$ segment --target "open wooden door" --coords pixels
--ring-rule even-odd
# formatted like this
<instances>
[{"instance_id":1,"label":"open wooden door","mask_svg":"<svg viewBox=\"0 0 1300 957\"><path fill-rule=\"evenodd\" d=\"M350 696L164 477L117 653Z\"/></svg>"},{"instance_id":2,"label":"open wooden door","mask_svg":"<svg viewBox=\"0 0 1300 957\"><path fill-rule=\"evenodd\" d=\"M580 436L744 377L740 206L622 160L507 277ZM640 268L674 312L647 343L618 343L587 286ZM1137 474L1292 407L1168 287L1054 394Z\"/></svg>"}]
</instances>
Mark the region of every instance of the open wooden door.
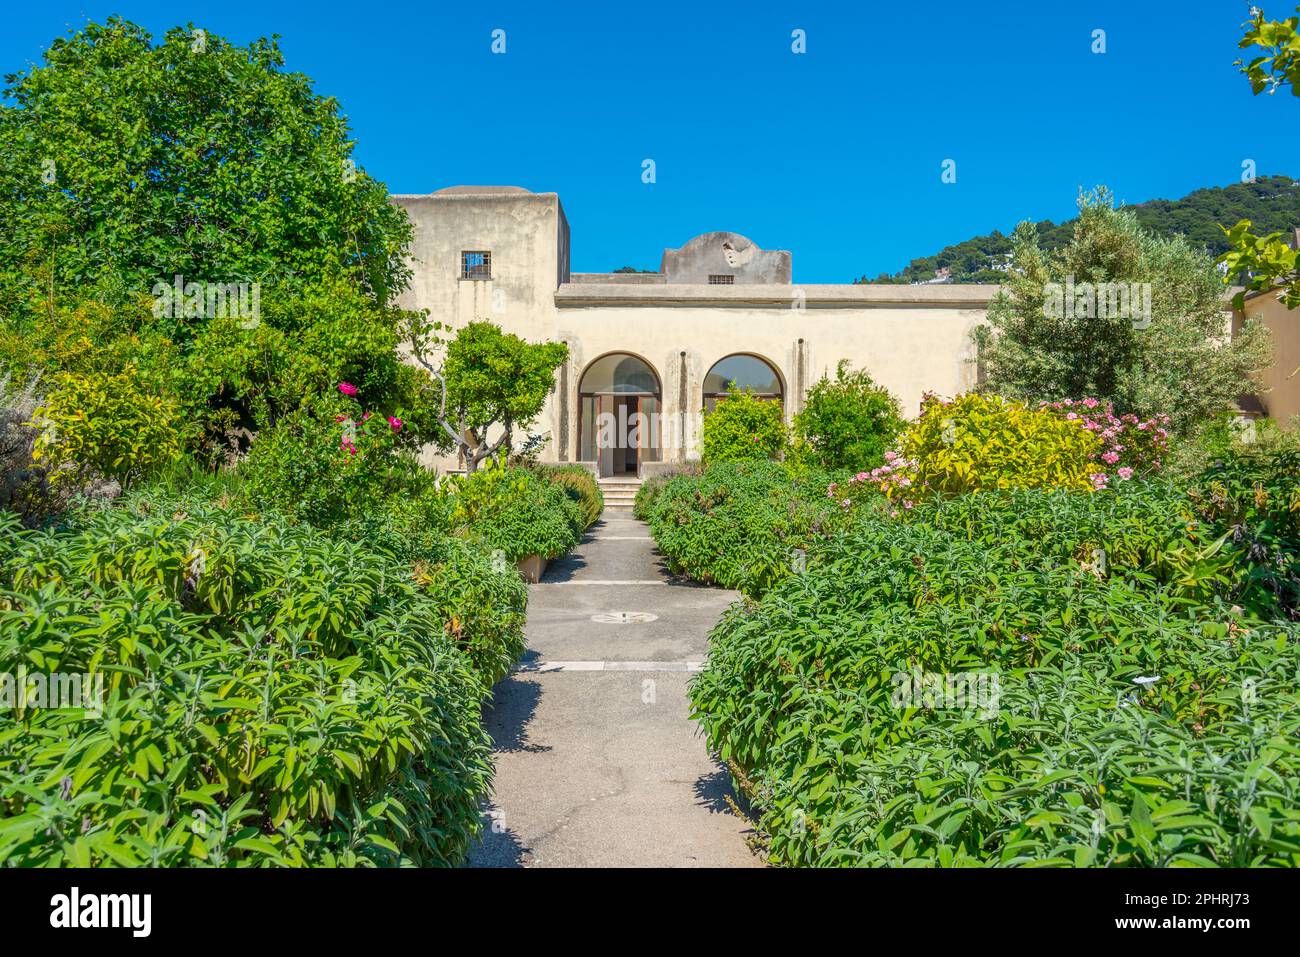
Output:
<instances>
[{"instance_id":1,"label":"open wooden door","mask_svg":"<svg viewBox=\"0 0 1300 957\"><path fill-rule=\"evenodd\" d=\"M616 422L615 396L610 394L602 394L597 397L596 407L595 438L597 450L598 473L601 478L613 475L614 467L614 441L616 429L610 427L609 423Z\"/></svg>"},{"instance_id":2,"label":"open wooden door","mask_svg":"<svg viewBox=\"0 0 1300 957\"><path fill-rule=\"evenodd\" d=\"M653 396L642 396L637 403L638 419L638 475L641 475L641 466L647 461L658 461L659 429L659 399Z\"/></svg>"}]
</instances>

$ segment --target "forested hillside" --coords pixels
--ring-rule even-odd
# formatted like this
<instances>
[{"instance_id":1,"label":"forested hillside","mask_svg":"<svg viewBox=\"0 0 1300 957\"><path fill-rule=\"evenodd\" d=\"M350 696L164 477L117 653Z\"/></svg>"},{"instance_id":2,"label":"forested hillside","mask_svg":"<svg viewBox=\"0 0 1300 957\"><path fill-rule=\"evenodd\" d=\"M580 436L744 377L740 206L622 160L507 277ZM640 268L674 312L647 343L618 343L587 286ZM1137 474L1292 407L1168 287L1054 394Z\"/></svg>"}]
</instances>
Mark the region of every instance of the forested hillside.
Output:
<instances>
[{"instance_id":1,"label":"forested hillside","mask_svg":"<svg viewBox=\"0 0 1300 957\"><path fill-rule=\"evenodd\" d=\"M1184 233L1194 244L1206 247L1216 255L1227 249L1221 225L1231 226L1242 219L1251 219L1255 232L1263 234L1300 227L1300 182L1281 175L1258 178L1255 182L1200 189L1179 200L1153 200L1131 206L1143 226L1162 234ZM1007 261L1012 247L1010 235L997 231L946 247L933 255L912 260L906 268L895 274L882 274L873 280L863 276L855 282L908 283L934 280L938 270L948 268L951 282L998 283L1002 275L998 267ZM1057 249L1068 242L1076 221L1072 219L1058 225L1047 219L1036 224L1043 248Z\"/></svg>"}]
</instances>

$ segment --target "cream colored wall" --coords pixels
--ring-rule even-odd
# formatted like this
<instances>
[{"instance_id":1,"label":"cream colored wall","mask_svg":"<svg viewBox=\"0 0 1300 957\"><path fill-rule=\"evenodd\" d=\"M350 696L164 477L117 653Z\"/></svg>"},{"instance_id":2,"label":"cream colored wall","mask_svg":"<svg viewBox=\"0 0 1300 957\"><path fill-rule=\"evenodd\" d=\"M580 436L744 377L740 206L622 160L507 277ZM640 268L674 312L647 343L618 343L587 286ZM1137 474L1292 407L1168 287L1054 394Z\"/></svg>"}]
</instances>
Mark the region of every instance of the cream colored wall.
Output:
<instances>
[{"instance_id":1,"label":"cream colored wall","mask_svg":"<svg viewBox=\"0 0 1300 957\"><path fill-rule=\"evenodd\" d=\"M1245 316L1259 317L1270 330L1274 353L1273 363L1260 377L1260 398L1270 417L1283 427L1287 427L1293 417L1300 416L1300 360L1300 310L1288 310L1278 299L1279 292L1274 291L1245 300Z\"/></svg>"},{"instance_id":2,"label":"cream colored wall","mask_svg":"<svg viewBox=\"0 0 1300 957\"><path fill-rule=\"evenodd\" d=\"M427 309L431 318L457 329L474 320L489 320L529 340L554 339L554 292L562 278L567 278L568 229L558 196L554 193L436 194L391 197L392 201L406 210L415 228L409 256L413 279L397 304L404 309ZM487 250L492 252L492 278L488 280L461 280L461 252ZM457 459L431 453L425 456L426 463L444 470L457 467ZM541 421L552 418L552 395Z\"/></svg>"},{"instance_id":3,"label":"cream colored wall","mask_svg":"<svg viewBox=\"0 0 1300 957\"><path fill-rule=\"evenodd\" d=\"M993 287L840 286L643 284L568 284L568 229L556 194L507 193L458 193L392 197L410 216L416 230L410 252L413 280L398 304L407 309L427 309L432 317L458 328L475 319L487 319L531 341L564 340L571 355L533 430L552 434L543 459L573 461L579 456L579 384L583 370L595 359L610 352L629 352L644 358L660 376L667 441L675 434L686 436L686 443L662 449L662 460L679 461L697 449L703 379L712 365L725 356L741 352L759 355L776 367L785 385L787 419L798 410L803 392L824 373L832 375L841 357L866 370L899 399L906 414L914 416L925 390L951 396L975 385L971 327L981 320ZM460 253L469 250L492 251L492 280L460 280ZM427 462L444 469L456 467L456 459L430 455ZM685 402L681 398L685 352Z\"/></svg>"},{"instance_id":4,"label":"cream colored wall","mask_svg":"<svg viewBox=\"0 0 1300 957\"><path fill-rule=\"evenodd\" d=\"M927 390L951 396L976 384L970 329L985 316L983 309L881 307L792 309L787 306L721 307L714 305L560 307L557 321L559 337L569 343L569 408L577 410L580 374L593 360L611 352L630 352L646 360L660 377L665 416L680 423L682 415L695 416L703 406L703 380L714 363L728 355L745 352L762 357L777 369L785 386L787 420L798 410L803 392L825 373L833 377L838 360L846 357L855 368L864 368L899 399L908 417L916 415L922 395ZM569 423L569 451L578 448L576 410ZM665 460L677 460L692 449L665 449ZM698 420L692 421L690 430L678 425L679 433L698 437ZM558 437L562 425L554 418L546 425ZM686 402L682 402L683 357L685 366ZM797 367L802 338L803 368Z\"/></svg>"}]
</instances>

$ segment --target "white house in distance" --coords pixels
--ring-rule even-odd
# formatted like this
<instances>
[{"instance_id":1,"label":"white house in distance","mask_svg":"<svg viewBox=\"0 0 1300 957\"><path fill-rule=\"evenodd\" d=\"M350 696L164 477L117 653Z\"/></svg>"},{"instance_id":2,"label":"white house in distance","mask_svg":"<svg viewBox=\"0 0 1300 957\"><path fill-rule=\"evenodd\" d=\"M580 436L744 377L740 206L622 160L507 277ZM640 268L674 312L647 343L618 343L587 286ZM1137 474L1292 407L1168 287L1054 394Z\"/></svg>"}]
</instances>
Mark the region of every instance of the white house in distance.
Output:
<instances>
[{"instance_id":1,"label":"white house in distance","mask_svg":"<svg viewBox=\"0 0 1300 957\"><path fill-rule=\"evenodd\" d=\"M737 233L711 232L665 250L658 273L573 273L570 269L570 230L558 195L500 186L456 186L425 195L392 196L413 221L412 281L400 304L458 327L477 319L489 320L526 339L563 341L569 345L569 360L558 370L556 386L533 430L548 435L543 460L592 464L601 476L642 476L663 464L698 459L700 416L733 382L781 402L788 422L799 409L808 387L846 358L898 397L906 414L915 415L925 391L952 396L976 386L977 370L971 333L999 288L991 285L792 284L791 253L763 249Z\"/></svg>"}]
</instances>

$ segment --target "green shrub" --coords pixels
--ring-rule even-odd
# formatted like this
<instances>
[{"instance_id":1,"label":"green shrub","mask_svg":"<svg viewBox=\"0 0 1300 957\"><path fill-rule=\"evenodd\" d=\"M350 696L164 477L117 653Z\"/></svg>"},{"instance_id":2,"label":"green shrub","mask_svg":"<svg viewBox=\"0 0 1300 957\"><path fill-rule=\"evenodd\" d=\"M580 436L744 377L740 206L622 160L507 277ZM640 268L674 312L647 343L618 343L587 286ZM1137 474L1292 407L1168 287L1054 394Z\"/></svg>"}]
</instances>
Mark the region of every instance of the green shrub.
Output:
<instances>
[{"instance_id":1,"label":"green shrub","mask_svg":"<svg viewBox=\"0 0 1300 957\"><path fill-rule=\"evenodd\" d=\"M543 466L537 470L545 478L567 488L580 507L584 530L599 520L604 508L604 500L596 475L581 465L572 464L559 466Z\"/></svg>"},{"instance_id":2,"label":"green shrub","mask_svg":"<svg viewBox=\"0 0 1300 957\"><path fill-rule=\"evenodd\" d=\"M654 505L663 490L673 478L680 476L697 476L701 474L700 464L696 462L677 465L669 469L647 477L638 488L634 502L633 513L635 518L645 521L649 520Z\"/></svg>"},{"instance_id":3,"label":"green shrub","mask_svg":"<svg viewBox=\"0 0 1300 957\"><path fill-rule=\"evenodd\" d=\"M876 384L865 370L850 371L846 360L842 360L837 367L836 379L832 380L825 375L808 390L803 407L794 417L794 432L799 441L808 445L813 463L827 470L863 470L882 465L883 457L905 425L898 402L885 388Z\"/></svg>"},{"instance_id":4,"label":"green shrub","mask_svg":"<svg viewBox=\"0 0 1300 957\"><path fill-rule=\"evenodd\" d=\"M364 545L393 557L418 587L435 604L446 634L468 657L488 689L505 676L525 651L524 625L528 589L512 564L497 562L479 545L450 535L428 520L429 511L422 502L408 509L395 508L387 514L351 520L331 530L331 538Z\"/></svg>"},{"instance_id":5,"label":"green shrub","mask_svg":"<svg viewBox=\"0 0 1300 957\"><path fill-rule=\"evenodd\" d=\"M1210 546L1196 522L1188 531L1185 499L1170 485L1108 495L1037 491L973 495L915 509L902 521L865 513L851 530L823 541L804 574L787 577L761 601L734 605L711 635L708 665L690 684L691 700L710 740L748 794L775 863L806 865L1285 865L1300 864L1300 709L1294 677L1300 664L1300 630L1233 609L1213 590L1197 600L1178 572L1180 554ZM946 683L964 672L983 684Z\"/></svg>"},{"instance_id":6,"label":"green shrub","mask_svg":"<svg viewBox=\"0 0 1300 957\"><path fill-rule=\"evenodd\" d=\"M1212 524L1245 559L1236 564L1234 600L1253 608L1276 607L1280 615L1300 620L1300 449L1290 440L1256 446L1240 446L1222 457L1196 479L1188 495L1198 517Z\"/></svg>"},{"instance_id":7,"label":"green shrub","mask_svg":"<svg viewBox=\"0 0 1300 957\"><path fill-rule=\"evenodd\" d=\"M449 524L454 531L490 551L499 551L511 562L533 555L554 559L568 552L579 542L585 526L582 508L566 487L529 470L508 468L493 462L468 476L447 476L444 490L449 497Z\"/></svg>"},{"instance_id":8,"label":"green shrub","mask_svg":"<svg viewBox=\"0 0 1300 957\"><path fill-rule=\"evenodd\" d=\"M484 682L448 636L444 610L390 554L267 517L257 522L196 501L154 499L140 495L123 507L76 513L63 530L6 535L0 572L0 672L97 673L105 680L101 714L31 708L0 713L0 865L436 865L461 861L479 826L479 802L489 790L490 746L479 719Z\"/></svg>"},{"instance_id":9,"label":"green shrub","mask_svg":"<svg viewBox=\"0 0 1300 957\"><path fill-rule=\"evenodd\" d=\"M781 403L759 398L747 392L734 392L718 402L713 411L704 417L702 441L702 457L706 465L737 461L766 460L780 458L788 442Z\"/></svg>"},{"instance_id":10,"label":"green shrub","mask_svg":"<svg viewBox=\"0 0 1300 957\"><path fill-rule=\"evenodd\" d=\"M653 537L675 571L695 579L745 591L753 595L760 594L798 568L808 550L846 520L844 513L826 494L828 478L823 474L769 462L736 462L710 466L700 477L675 477L664 486L649 509L649 523Z\"/></svg>"},{"instance_id":11,"label":"green shrub","mask_svg":"<svg viewBox=\"0 0 1300 957\"><path fill-rule=\"evenodd\" d=\"M1101 449L1101 440L1078 421L1065 419L1050 409L1028 409L1023 403L978 393L968 393L946 403L929 394L924 398L920 417L907 428L900 440L900 455L886 453L886 464L871 471L871 478L892 501L908 504L937 494L956 495L974 491L1019 488L1091 489L1099 484L1092 456Z\"/></svg>"},{"instance_id":12,"label":"green shrub","mask_svg":"<svg viewBox=\"0 0 1300 957\"><path fill-rule=\"evenodd\" d=\"M397 430L388 418L364 411L356 400L336 392L334 396L307 403L258 437L239 469L247 501L254 507L283 512L320 527L383 511L394 496L408 495L433 481L433 476L420 467L413 453L400 448Z\"/></svg>"},{"instance_id":13,"label":"green shrub","mask_svg":"<svg viewBox=\"0 0 1300 957\"><path fill-rule=\"evenodd\" d=\"M40 430L31 453L34 460L48 469L52 484L67 482L78 486L96 475L115 479L125 488L175 460L181 453L185 434L178 407L169 398L149 392L134 366L129 365L119 372L58 375L32 419Z\"/></svg>"}]
</instances>

